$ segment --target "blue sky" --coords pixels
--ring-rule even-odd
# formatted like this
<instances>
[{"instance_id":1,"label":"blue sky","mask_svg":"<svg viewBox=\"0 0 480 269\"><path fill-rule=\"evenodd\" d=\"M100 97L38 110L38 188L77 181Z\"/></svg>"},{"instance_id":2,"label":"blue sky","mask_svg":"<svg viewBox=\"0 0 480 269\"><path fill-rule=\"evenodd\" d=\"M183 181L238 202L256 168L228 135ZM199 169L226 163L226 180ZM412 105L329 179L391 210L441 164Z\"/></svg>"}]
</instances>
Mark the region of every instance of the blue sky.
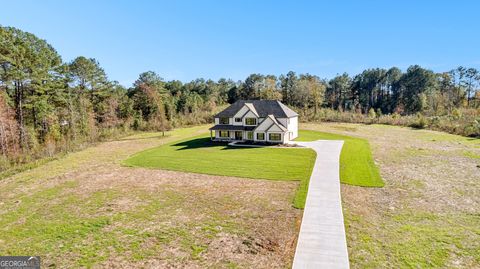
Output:
<instances>
[{"instance_id":1,"label":"blue sky","mask_svg":"<svg viewBox=\"0 0 480 269\"><path fill-rule=\"evenodd\" d=\"M367 68L396 66L404 69L415 63L436 71L446 71L460 65L480 68L480 22L479 18L480 1L332 1L247 1L199 1L47 1L22 1L0 0L0 25L13 26L32 33L46 40L57 49L64 61L70 61L80 55L97 58L111 79L129 87L142 71L153 70L168 80L175 79L187 81L200 77L215 79L224 77L236 80L243 79L251 73L258 73L278 75L292 70L298 73L310 73L328 79L339 73L355 74Z\"/></svg>"}]
</instances>

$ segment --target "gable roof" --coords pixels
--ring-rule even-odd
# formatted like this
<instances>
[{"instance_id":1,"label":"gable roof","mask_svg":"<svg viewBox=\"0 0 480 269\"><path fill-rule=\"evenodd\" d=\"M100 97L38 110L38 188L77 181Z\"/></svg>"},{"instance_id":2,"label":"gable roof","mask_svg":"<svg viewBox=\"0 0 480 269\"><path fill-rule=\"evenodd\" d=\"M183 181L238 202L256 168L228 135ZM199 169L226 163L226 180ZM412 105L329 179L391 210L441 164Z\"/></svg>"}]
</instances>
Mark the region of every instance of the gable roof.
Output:
<instances>
[{"instance_id":1,"label":"gable roof","mask_svg":"<svg viewBox=\"0 0 480 269\"><path fill-rule=\"evenodd\" d=\"M251 111L258 117L259 117L259 115L252 103L245 103L245 106Z\"/></svg>"},{"instance_id":2,"label":"gable roof","mask_svg":"<svg viewBox=\"0 0 480 269\"><path fill-rule=\"evenodd\" d=\"M298 116L298 114L283 104L279 101L275 100L239 100L234 103L221 112L214 116L217 117L233 117L245 104L250 109L257 113L259 117L264 118L268 116L268 115L272 115L277 118L288 118ZM250 108L253 107L253 109Z\"/></svg>"},{"instance_id":3,"label":"gable roof","mask_svg":"<svg viewBox=\"0 0 480 269\"><path fill-rule=\"evenodd\" d=\"M265 131L269 132L267 131L271 129L270 128L274 125L278 126L282 131L287 131L287 130L283 125L278 122L276 118L272 115L268 115L268 116L273 122L273 124Z\"/></svg>"}]
</instances>

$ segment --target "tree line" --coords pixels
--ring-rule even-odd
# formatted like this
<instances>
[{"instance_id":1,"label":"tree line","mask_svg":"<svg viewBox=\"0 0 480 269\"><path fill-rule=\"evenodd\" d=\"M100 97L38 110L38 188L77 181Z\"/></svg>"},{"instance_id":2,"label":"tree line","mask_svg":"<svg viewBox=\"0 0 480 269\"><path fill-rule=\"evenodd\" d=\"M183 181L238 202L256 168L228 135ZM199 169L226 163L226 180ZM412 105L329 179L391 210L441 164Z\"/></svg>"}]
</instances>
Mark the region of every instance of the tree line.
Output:
<instances>
[{"instance_id":1,"label":"tree line","mask_svg":"<svg viewBox=\"0 0 480 269\"><path fill-rule=\"evenodd\" d=\"M50 156L60 151L73 149L80 145L86 144L133 130L147 130L164 131L177 126L210 122L212 114L218 110L217 106L225 104L227 100L218 93L227 91L234 83L228 80L213 81L200 79L187 83L176 81L165 81L152 71L141 73L131 88L125 88L117 82L109 80L104 70L96 59L80 56L69 62L64 62L58 53L50 44L34 35L12 27L0 27L0 170L11 162L21 162L45 156Z\"/></svg>"},{"instance_id":2,"label":"tree line","mask_svg":"<svg viewBox=\"0 0 480 269\"><path fill-rule=\"evenodd\" d=\"M194 124L209 123L213 114L228 104L240 99L271 99L280 100L303 113L307 111L314 116L327 108L337 111L348 111L354 113L396 114L405 115L420 113L428 115L441 115L450 114L457 109L478 109L480 80L479 70L461 67L448 72L436 73L416 65L410 67L404 72L395 67L388 69L368 69L353 77L345 73L328 80L309 74L298 74L291 72L277 77L273 75L252 74L241 82L223 78L218 81L199 79L186 83L176 80L166 81L153 71L141 73L131 87L127 88L108 78L104 70L96 59L80 56L69 62L64 62L56 50L44 40L17 28L0 26L0 170L13 162L20 162L54 154L105 138L126 133L130 130L146 130L165 131L175 127Z\"/></svg>"},{"instance_id":3,"label":"tree line","mask_svg":"<svg viewBox=\"0 0 480 269\"><path fill-rule=\"evenodd\" d=\"M383 68L368 69L359 74L352 77L345 73L328 80L307 74L297 75L292 71L277 78L271 75L265 76L258 74L250 75L244 82L239 84L229 92L229 103L239 99L277 99L288 105L299 108L312 108L316 111L320 106L342 111L352 111L360 113L367 113L371 109L382 114L397 113L403 115L413 114L423 112L438 115L446 114L457 108L479 108L480 72L474 68L459 67L448 72L438 73L423 68L417 65L412 65L403 73L399 68L381 69Z\"/></svg>"}]
</instances>

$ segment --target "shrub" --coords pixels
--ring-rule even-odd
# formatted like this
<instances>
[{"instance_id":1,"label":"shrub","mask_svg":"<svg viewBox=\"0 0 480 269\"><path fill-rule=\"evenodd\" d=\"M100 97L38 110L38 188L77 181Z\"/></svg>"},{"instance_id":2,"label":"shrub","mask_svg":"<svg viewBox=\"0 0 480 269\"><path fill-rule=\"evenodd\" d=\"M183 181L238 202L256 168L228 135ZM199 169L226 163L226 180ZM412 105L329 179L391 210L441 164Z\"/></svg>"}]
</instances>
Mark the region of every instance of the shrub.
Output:
<instances>
[{"instance_id":1,"label":"shrub","mask_svg":"<svg viewBox=\"0 0 480 269\"><path fill-rule=\"evenodd\" d=\"M408 125L410 127L418 129L422 129L426 127L427 125L427 124L426 120L424 116L420 114L417 114L417 119L413 122Z\"/></svg>"},{"instance_id":2,"label":"shrub","mask_svg":"<svg viewBox=\"0 0 480 269\"><path fill-rule=\"evenodd\" d=\"M307 109L298 110L302 121L315 121L338 122L360 123L367 124L375 123L400 126L407 126L420 129L427 128L446 132L459 135L474 137L480 137L480 109L454 109L450 114L438 116L438 115L427 116L424 114L419 113L416 115L403 115L396 113L383 115L371 109L368 114L364 114L350 111L340 112L332 109L322 108L315 117L312 112ZM375 112L375 118L373 116Z\"/></svg>"}]
</instances>

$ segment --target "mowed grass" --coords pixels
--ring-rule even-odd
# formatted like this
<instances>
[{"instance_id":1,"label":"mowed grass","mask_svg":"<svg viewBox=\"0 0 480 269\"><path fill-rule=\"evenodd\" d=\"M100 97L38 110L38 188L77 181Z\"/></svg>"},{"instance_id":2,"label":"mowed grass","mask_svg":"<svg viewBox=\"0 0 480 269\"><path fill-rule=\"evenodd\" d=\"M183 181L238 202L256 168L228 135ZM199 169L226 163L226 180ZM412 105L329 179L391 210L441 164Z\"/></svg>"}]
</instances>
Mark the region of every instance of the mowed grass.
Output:
<instances>
[{"instance_id":1,"label":"mowed grass","mask_svg":"<svg viewBox=\"0 0 480 269\"><path fill-rule=\"evenodd\" d=\"M0 254L5 255L41 255L42 268L250 268L261 266L272 268L286 268L291 262L294 250L291 246L291 240L297 233L295 224L299 221L301 211L291 207L294 183L229 178L213 181L206 175L197 175L123 167L119 164L133 153L204 133L208 130L208 125L173 130L164 136L160 133L141 133L115 141L105 142L58 158L0 180ZM237 191L244 186L249 192Z\"/></svg>"},{"instance_id":2,"label":"mowed grass","mask_svg":"<svg viewBox=\"0 0 480 269\"><path fill-rule=\"evenodd\" d=\"M343 140L344 144L341 152L340 161L340 177L341 183L366 187L383 187L384 183L380 175L378 167L375 165L369 144L367 140L359 138L336 134L307 130L299 130L299 136L295 141L335 140Z\"/></svg>"},{"instance_id":3,"label":"mowed grass","mask_svg":"<svg viewBox=\"0 0 480 269\"><path fill-rule=\"evenodd\" d=\"M383 188L361 188L342 184L342 202L350 263L351 268L480 268L480 163L476 156L480 156L480 140L433 131L383 125L370 125L339 123L325 123L319 124L308 123L300 125L306 129L357 137L368 140L377 165L381 171L382 178L386 183Z\"/></svg>"},{"instance_id":4,"label":"mowed grass","mask_svg":"<svg viewBox=\"0 0 480 269\"><path fill-rule=\"evenodd\" d=\"M216 142L211 142L209 137L203 135L167 144L138 153L127 159L124 164L128 166L164 169L169 170L217 175L262 179L292 181L300 181L293 203L296 208L303 208L305 203L309 180L316 156L314 150L302 148L276 148L270 147L260 148L232 147Z\"/></svg>"}]
</instances>

